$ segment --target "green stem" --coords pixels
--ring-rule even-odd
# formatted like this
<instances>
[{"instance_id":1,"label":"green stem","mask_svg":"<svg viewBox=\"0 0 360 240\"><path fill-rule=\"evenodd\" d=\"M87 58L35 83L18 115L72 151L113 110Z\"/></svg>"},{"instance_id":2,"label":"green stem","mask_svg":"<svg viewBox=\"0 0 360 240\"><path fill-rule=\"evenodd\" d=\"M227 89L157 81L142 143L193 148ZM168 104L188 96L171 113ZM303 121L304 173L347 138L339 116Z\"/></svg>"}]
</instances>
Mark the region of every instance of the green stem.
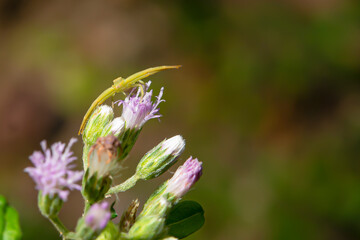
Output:
<instances>
[{"instance_id":1,"label":"green stem","mask_svg":"<svg viewBox=\"0 0 360 240\"><path fill-rule=\"evenodd\" d=\"M84 212L83 215L85 215L91 206L88 200L85 200Z\"/></svg>"},{"instance_id":2,"label":"green stem","mask_svg":"<svg viewBox=\"0 0 360 240\"><path fill-rule=\"evenodd\" d=\"M119 193L120 192L124 192L133 187L139 179L137 175L135 173L134 175L121 184L118 185L110 188L106 195Z\"/></svg>"},{"instance_id":3,"label":"green stem","mask_svg":"<svg viewBox=\"0 0 360 240\"><path fill-rule=\"evenodd\" d=\"M65 236L69 231L63 224L61 221L58 216L53 216L55 217L49 217L49 219L54 226L57 230L62 236Z\"/></svg>"}]
</instances>

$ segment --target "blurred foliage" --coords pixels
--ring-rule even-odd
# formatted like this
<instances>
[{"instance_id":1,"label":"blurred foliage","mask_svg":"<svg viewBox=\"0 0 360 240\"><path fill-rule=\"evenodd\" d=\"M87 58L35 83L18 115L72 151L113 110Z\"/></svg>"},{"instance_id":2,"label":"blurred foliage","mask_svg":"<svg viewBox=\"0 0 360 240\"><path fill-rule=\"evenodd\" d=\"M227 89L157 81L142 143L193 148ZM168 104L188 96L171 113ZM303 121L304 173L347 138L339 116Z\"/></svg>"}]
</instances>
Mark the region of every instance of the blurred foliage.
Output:
<instances>
[{"instance_id":1,"label":"blurred foliage","mask_svg":"<svg viewBox=\"0 0 360 240\"><path fill-rule=\"evenodd\" d=\"M204 175L188 197L201 203L205 211L206 222L203 228L188 239L360 239L360 94L360 2L355 0L260 0L134 1L75 1L3 0L0 4L0 143L1 149L0 192L4 193L20 212L24 239L56 239L57 235L50 225L41 217L36 208L36 192L31 181L21 170L29 164L27 158L44 137L50 141L66 140L75 135L84 114L91 101L119 75L125 77L134 72L152 66L167 64L183 64L181 70L152 77L155 92L164 84L166 103L161 105L162 123L150 122L144 129L129 164L129 176L137 159L161 139L180 133L188 140L184 159L191 153L204 163ZM118 208L125 208L136 195L148 196L154 190L142 183L135 190L122 195ZM75 224L73 215L80 214L78 196L73 196L62 216L70 226ZM161 181L152 181L153 187Z\"/></svg>"}]
</instances>

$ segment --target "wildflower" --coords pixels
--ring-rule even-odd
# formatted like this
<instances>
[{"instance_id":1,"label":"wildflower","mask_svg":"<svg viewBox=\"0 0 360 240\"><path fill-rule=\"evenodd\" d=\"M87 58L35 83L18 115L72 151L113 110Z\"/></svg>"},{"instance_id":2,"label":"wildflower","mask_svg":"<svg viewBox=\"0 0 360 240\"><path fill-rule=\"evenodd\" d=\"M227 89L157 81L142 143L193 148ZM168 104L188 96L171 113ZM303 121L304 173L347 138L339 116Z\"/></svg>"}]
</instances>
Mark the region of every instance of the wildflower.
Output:
<instances>
[{"instance_id":1,"label":"wildflower","mask_svg":"<svg viewBox=\"0 0 360 240\"><path fill-rule=\"evenodd\" d=\"M141 129L144 124L149 120L153 118L159 118L161 115L158 114L159 110L158 105L165 100L161 100L163 93L164 88L161 88L159 95L156 97L157 101L153 103L151 100L153 94L152 90L147 91L150 86L151 82L150 80L146 85L145 88L146 91L143 97L140 96L140 88L135 95L131 95L131 94L122 101L119 101L119 106L123 104L122 116L126 123L126 129Z\"/></svg>"},{"instance_id":2,"label":"wildflower","mask_svg":"<svg viewBox=\"0 0 360 240\"><path fill-rule=\"evenodd\" d=\"M173 165L176 161L178 157L183 151L185 147L185 142L183 138L179 135L163 141L145 155L140 161L137 167L136 173L139 178L146 180L154 178L160 175Z\"/></svg>"},{"instance_id":3,"label":"wildflower","mask_svg":"<svg viewBox=\"0 0 360 240\"><path fill-rule=\"evenodd\" d=\"M87 213L85 217L85 222L86 226L90 227L93 231L99 232L105 228L110 219L111 215L110 211L108 209L109 206L107 202L103 201L105 202L93 204Z\"/></svg>"},{"instance_id":4,"label":"wildflower","mask_svg":"<svg viewBox=\"0 0 360 240\"><path fill-rule=\"evenodd\" d=\"M35 167L28 167L24 170L32 177L36 184L36 188L41 191L43 195L49 195L51 198L57 195L64 201L66 201L69 193L68 189L73 190L73 189L80 190L81 186L75 183L82 178L83 171L75 171L71 170L74 166L69 164L77 159L70 150L71 147L77 140L73 137L66 148L64 143L59 142L52 144L51 149L47 149L46 140L42 141L41 145L43 152L36 151L29 157Z\"/></svg>"},{"instance_id":5,"label":"wildflower","mask_svg":"<svg viewBox=\"0 0 360 240\"><path fill-rule=\"evenodd\" d=\"M177 198L179 199L180 198L187 193L190 189L198 180L202 174L202 163L197 160L196 157L194 160L191 156L183 165L179 167L171 179L167 182L167 186L164 193L168 193L173 195Z\"/></svg>"}]
</instances>

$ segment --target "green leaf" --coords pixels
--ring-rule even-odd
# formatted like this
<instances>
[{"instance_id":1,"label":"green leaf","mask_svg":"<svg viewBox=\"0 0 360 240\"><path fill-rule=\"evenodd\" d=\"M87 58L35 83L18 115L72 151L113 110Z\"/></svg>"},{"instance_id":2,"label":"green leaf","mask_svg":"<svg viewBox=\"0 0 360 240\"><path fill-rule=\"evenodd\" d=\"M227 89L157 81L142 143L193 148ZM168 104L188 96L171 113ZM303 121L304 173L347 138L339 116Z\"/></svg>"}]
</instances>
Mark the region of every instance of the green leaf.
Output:
<instances>
[{"instance_id":1,"label":"green leaf","mask_svg":"<svg viewBox=\"0 0 360 240\"><path fill-rule=\"evenodd\" d=\"M6 210L5 219L5 226L3 235L3 239L6 240L16 240L21 239L21 231L19 223L19 217L17 212L14 208L9 206Z\"/></svg>"},{"instance_id":2,"label":"green leaf","mask_svg":"<svg viewBox=\"0 0 360 240\"><path fill-rule=\"evenodd\" d=\"M115 208L114 210L114 206L116 202L115 200L111 205L110 209L111 215L111 220L117 217L118 215L116 212Z\"/></svg>"},{"instance_id":3,"label":"green leaf","mask_svg":"<svg viewBox=\"0 0 360 240\"><path fill-rule=\"evenodd\" d=\"M0 196L0 239L7 240L16 240L21 239L21 235L22 235L19 222L19 217L17 211L12 207L7 204L6 199L2 196Z\"/></svg>"},{"instance_id":4,"label":"green leaf","mask_svg":"<svg viewBox=\"0 0 360 240\"><path fill-rule=\"evenodd\" d=\"M3 233L3 232L5 224L5 215L7 204L5 197L4 197L0 195L0 240Z\"/></svg>"},{"instance_id":5,"label":"green leaf","mask_svg":"<svg viewBox=\"0 0 360 240\"><path fill-rule=\"evenodd\" d=\"M176 237L180 239L184 238L200 229L203 225L205 221L204 215L204 211L200 204L196 202L192 201L182 201L174 206L170 212L166 220L166 224L169 229L168 234L172 236Z\"/></svg>"}]
</instances>

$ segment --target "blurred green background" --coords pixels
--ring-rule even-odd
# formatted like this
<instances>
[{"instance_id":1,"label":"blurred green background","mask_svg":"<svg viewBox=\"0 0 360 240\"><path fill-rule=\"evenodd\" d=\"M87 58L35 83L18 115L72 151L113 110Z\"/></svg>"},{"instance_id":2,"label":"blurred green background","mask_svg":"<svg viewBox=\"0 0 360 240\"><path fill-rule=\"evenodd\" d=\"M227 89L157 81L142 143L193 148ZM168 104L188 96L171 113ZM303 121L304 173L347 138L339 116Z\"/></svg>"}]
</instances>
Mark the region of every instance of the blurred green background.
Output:
<instances>
[{"instance_id":1,"label":"blurred green background","mask_svg":"<svg viewBox=\"0 0 360 240\"><path fill-rule=\"evenodd\" d=\"M39 142L45 138L51 143L61 140L66 142L76 134L84 114L92 101L119 76L125 77L139 70L158 65L181 64L181 69L160 73L151 78L156 93L164 85L166 102L161 104L162 122L152 120L146 124L126 164L127 168L116 181L121 181L132 174L137 161L148 150L164 138L180 133L187 141L187 148L180 162L192 155L203 161L204 173L202 178L185 198L199 201L205 209L206 222L203 228L188 239L285 239L360 239L360 0L253 0L155 1L127 0L81 1L1 0L0 8L0 190L19 211L25 239L60 239L48 221L41 216L37 208L34 183L22 170L30 164L28 157L34 150L40 149ZM160 182L171 176L173 169L157 180L139 183L134 189L119 195L116 208L121 211L137 196L143 203ZM79 192L73 192L60 215L67 226L73 227L82 211L82 200ZM75 152L80 158L82 144L77 142Z\"/></svg>"}]
</instances>

